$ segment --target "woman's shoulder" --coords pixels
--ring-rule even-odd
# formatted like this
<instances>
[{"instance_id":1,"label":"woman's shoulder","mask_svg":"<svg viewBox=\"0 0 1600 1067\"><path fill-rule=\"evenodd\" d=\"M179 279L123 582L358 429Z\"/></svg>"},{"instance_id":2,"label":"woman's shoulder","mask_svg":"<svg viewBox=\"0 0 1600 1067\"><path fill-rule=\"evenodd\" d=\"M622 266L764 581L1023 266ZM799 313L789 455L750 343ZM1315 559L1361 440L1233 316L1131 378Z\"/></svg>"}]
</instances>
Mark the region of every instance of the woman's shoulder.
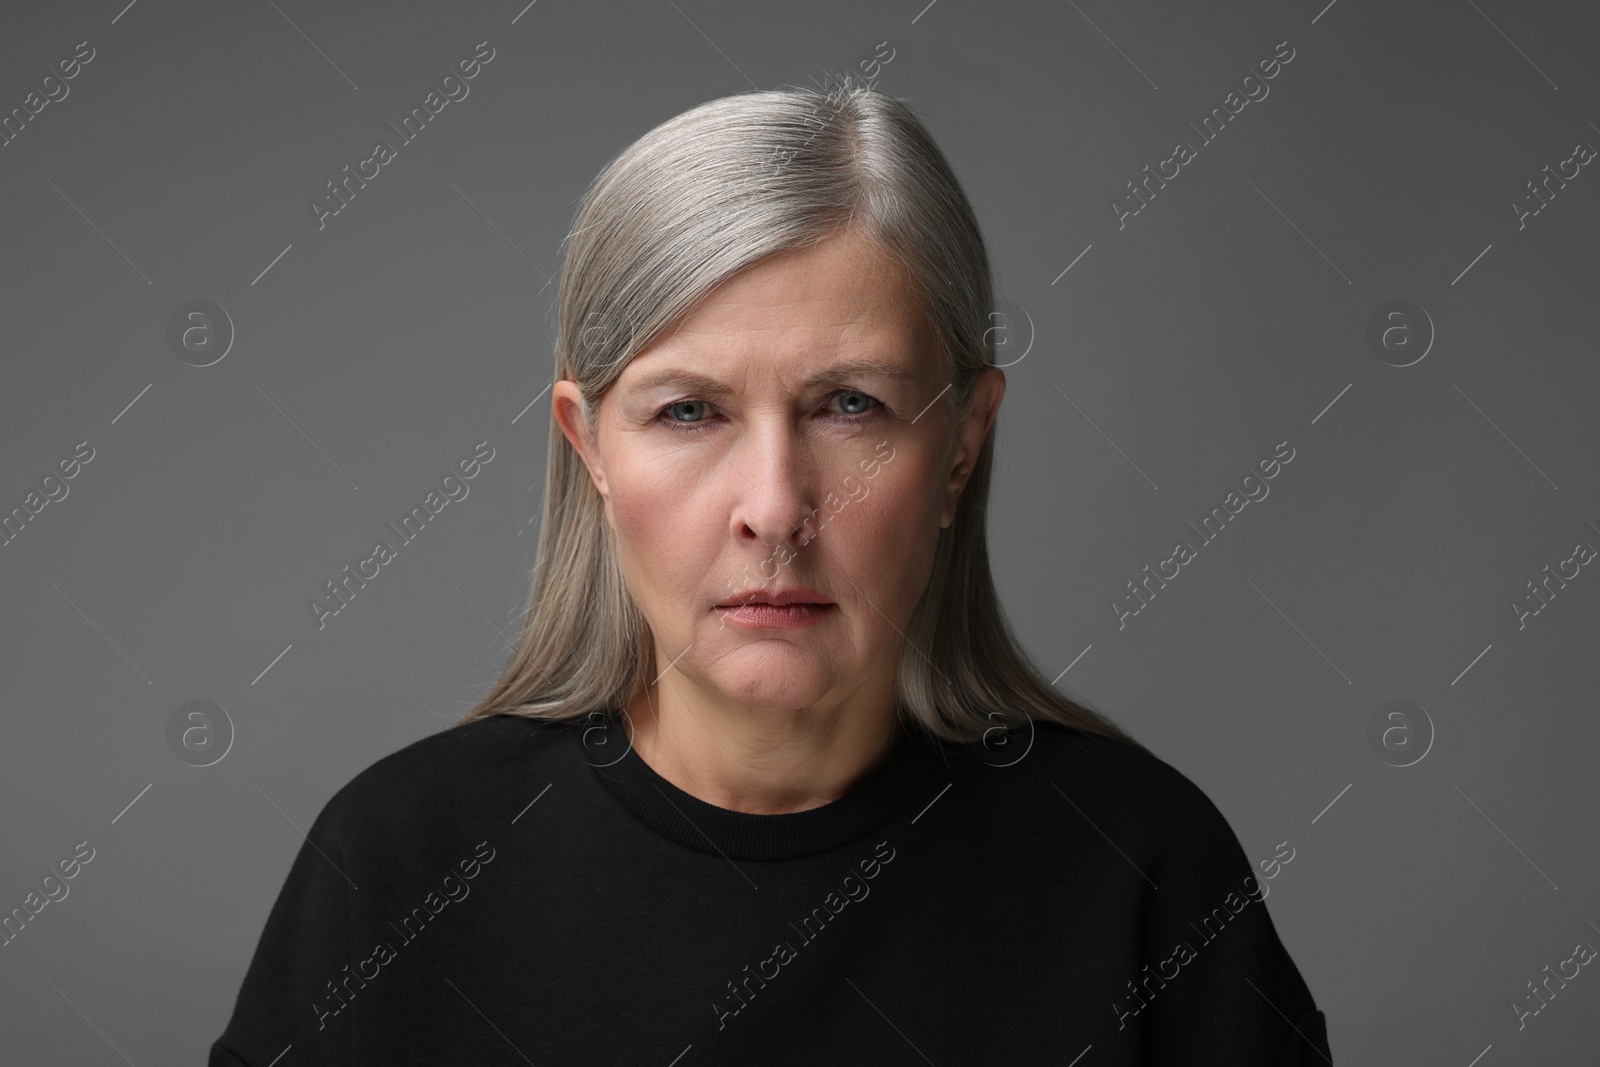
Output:
<instances>
[{"instance_id":1,"label":"woman's shoulder","mask_svg":"<svg viewBox=\"0 0 1600 1067\"><path fill-rule=\"evenodd\" d=\"M551 765L570 729L567 724L512 714L493 714L426 735L374 760L334 792L316 820L347 835L371 831L381 825L415 832L442 818L457 823L474 810L510 799Z\"/></svg>"},{"instance_id":2,"label":"woman's shoulder","mask_svg":"<svg viewBox=\"0 0 1600 1067\"><path fill-rule=\"evenodd\" d=\"M1040 765L1051 771L1071 774L1079 780L1120 788L1140 796L1158 796L1199 793L1199 787L1174 765L1145 747L1051 720L1033 720L1033 749L1040 755Z\"/></svg>"},{"instance_id":3,"label":"woman's shoulder","mask_svg":"<svg viewBox=\"0 0 1600 1067\"><path fill-rule=\"evenodd\" d=\"M1035 721L1032 747L1018 765L1034 759L1033 772L1049 780L1053 788L1087 815L1090 811L1120 824L1172 840L1197 837L1230 842L1237 840L1225 816L1202 787L1170 762L1146 748L1056 722Z\"/></svg>"},{"instance_id":4,"label":"woman's shoulder","mask_svg":"<svg viewBox=\"0 0 1600 1067\"><path fill-rule=\"evenodd\" d=\"M423 736L375 760L351 779L350 785L361 787L383 786L412 781L417 776L448 775L461 768L487 769L496 764L524 764L540 750L551 745L568 731L568 724L521 715L501 713L488 715Z\"/></svg>"}]
</instances>

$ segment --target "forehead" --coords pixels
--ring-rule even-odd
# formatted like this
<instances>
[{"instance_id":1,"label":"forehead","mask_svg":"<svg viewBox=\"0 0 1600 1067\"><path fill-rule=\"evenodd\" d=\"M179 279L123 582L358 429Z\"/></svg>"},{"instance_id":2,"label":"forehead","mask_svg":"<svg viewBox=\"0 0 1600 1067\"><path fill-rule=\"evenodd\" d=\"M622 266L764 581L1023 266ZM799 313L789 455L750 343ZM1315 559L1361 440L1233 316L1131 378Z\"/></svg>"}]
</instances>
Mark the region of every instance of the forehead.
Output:
<instances>
[{"instance_id":1,"label":"forehead","mask_svg":"<svg viewBox=\"0 0 1600 1067\"><path fill-rule=\"evenodd\" d=\"M737 379L759 368L784 378L807 379L841 363L875 361L915 373L928 361L932 332L914 295L908 270L900 260L852 230L807 247L777 254L748 267L713 290L696 309L639 353L619 377L619 386L638 388L667 383L677 369L722 374Z\"/></svg>"}]
</instances>

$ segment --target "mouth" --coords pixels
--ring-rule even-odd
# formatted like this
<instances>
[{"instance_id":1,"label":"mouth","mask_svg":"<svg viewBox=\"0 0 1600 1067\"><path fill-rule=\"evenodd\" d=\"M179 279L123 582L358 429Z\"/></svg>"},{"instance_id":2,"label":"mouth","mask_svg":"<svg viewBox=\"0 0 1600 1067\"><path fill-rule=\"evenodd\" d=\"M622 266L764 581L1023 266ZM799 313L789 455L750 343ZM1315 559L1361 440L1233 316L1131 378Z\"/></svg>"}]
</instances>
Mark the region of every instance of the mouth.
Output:
<instances>
[{"instance_id":1,"label":"mouth","mask_svg":"<svg viewBox=\"0 0 1600 1067\"><path fill-rule=\"evenodd\" d=\"M747 590L726 602L714 606L724 621L746 629L791 629L811 625L832 613L838 606L813 590L804 588Z\"/></svg>"},{"instance_id":2,"label":"mouth","mask_svg":"<svg viewBox=\"0 0 1600 1067\"><path fill-rule=\"evenodd\" d=\"M832 602L817 592L808 588L795 587L784 589L751 589L743 591L715 606L720 609L731 609L749 606L784 607L795 606L824 607L832 606Z\"/></svg>"},{"instance_id":3,"label":"mouth","mask_svg":"<svg viewBox=\"0 0 1600 1067\"><path fill-rule=\"evenodd\" d=\"M731 607L719 605L715 609L725 621L745 629L792 629L808 626L826 617L837 607L833 604L797 603L782 605L755 602Z\"/></svg>"}]
</instances>

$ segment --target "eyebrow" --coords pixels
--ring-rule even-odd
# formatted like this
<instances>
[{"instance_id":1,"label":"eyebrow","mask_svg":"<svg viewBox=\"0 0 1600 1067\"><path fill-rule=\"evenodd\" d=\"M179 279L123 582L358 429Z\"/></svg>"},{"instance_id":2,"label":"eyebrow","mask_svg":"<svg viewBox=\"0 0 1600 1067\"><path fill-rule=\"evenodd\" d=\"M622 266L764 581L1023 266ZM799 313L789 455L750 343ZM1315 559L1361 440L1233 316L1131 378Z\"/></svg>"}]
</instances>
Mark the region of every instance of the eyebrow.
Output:
<instances>
[{"instance_id":1,"label":"eyebrow","mask_svg":"<svg viewBox=\"0 0 1600 1067\"><path fill-rule=\"evenodd\" d=\"M809 387L837 384L858 376L872 375L907 381L914 379L914 373L898 364L870 358L859 358L833 366L807 379L803 384ZM715 379L684 370L674 369L662 369L643 376L634 383L633 388L641 391L666 386L674 386L709 395L727 395L733 392L731 388Z\"/></svg>"}]
</instances>

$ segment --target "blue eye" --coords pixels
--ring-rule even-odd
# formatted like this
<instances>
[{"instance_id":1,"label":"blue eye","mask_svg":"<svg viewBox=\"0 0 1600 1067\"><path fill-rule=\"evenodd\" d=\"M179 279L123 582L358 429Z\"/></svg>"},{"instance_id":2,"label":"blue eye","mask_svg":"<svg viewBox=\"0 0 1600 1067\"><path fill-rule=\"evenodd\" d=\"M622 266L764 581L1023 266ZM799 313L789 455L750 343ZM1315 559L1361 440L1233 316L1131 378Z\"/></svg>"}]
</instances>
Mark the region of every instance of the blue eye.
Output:
<instances>
[{"instance_id":1,"label":"blue eye","mask_svg":"<svg viewBox=\"0 0 1600 1067\"><path fill-rule=\"evenodd\" d=\"M684 419L678 418L675 414L704 415L706 411L713 410L707 401L692 398L675 401L664 406L657 414L657 421L663 422L674 431L688 433L704 432L709 423L704 417ZM884 404L869 394L853 389L843 389L835 392L827 398L830 403L836 399L845 398L844 403L859 410L836 411L833 416L835 420L847 423L862 423L877 417L880 410L887 410Z\"/></svg>"},{"instance_id":2,"label":"blue eye","mask_svg":"<svg viewBox=\"0 0 1600 1067\"><path fill-rule=\"evenodd\" d=\"M691 408L698 407L702 408L706 406L703 401L693 400L681 400L668 405L663 409L663 413L671 413L674 409L681 408L686 406ZM668 420L680 426L685 425L684 420L679 420L674 418ZM700 420L688 420L690 425Z\"/></svg>"},{"instance_id":3,"label":"blue eye","mask_svg":"<svg viewBox=\"0 0 1600 1067\"><path fill-rule=\"evenodd\" d=\"M845 412L847 417L865 416L871 412L870 403L879 403L873 397L858 391L851 390L835 393L830 399L837 397L859 398L869 404L864 410L857 412Z\"/></svg>"}]
</instances>

